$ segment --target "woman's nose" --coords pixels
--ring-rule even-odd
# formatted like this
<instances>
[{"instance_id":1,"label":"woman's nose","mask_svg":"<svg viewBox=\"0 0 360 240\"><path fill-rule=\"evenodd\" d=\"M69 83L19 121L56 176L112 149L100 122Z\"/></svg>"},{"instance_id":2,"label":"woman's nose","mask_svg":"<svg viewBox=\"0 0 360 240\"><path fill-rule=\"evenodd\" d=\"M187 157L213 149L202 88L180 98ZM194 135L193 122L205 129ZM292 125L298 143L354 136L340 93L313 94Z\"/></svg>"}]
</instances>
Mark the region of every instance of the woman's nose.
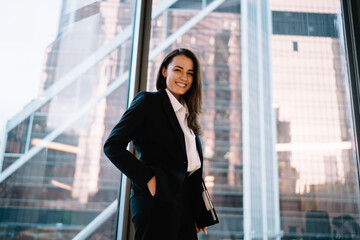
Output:
<instances>
[{"instance_id":1,"label":"woman's nose","mask_svg":"<svg viewBox=\"0 0 360 240\"><path fill-rule=\"evenodd\" d=\"M182 73L181 79L186 80L187 80L187 74L185 72L183 75Z\"/></svg>"}]
</instances>

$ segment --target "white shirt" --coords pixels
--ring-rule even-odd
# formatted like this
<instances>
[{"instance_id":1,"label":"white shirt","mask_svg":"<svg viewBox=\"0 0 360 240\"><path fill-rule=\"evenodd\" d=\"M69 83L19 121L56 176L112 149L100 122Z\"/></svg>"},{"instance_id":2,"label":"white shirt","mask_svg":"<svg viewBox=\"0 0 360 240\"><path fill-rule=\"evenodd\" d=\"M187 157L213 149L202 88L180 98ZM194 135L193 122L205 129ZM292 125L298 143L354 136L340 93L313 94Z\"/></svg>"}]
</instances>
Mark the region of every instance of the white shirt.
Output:
<instances>
[{"instance_id":1,"label":"white shirt","mask_svg":"<svg viewBox=\"0 0 360 240\"><path fill-rule=\"evenodd\" d=\"M185 101L180 98L181 103L176 99L168 89L166 89L169 98L177 118L184 134L186 149L187 158L188 162L188 166L187 170L190 174L201 167L201 163L198 152L196 146L195 134L193 132L188 126L187 123L188 109Z\"/></svg>"}]
</instances>

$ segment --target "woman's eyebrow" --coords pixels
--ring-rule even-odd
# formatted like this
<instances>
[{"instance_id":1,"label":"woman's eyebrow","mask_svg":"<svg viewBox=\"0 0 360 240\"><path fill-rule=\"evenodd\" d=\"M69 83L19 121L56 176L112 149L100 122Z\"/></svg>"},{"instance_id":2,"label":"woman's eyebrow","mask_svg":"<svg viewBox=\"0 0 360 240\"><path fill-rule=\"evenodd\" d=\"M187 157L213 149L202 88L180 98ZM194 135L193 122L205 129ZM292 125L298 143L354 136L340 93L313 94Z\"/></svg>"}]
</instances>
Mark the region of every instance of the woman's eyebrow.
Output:
<instances>
[{"instance_id":1,"label":"woman's eyebrow","mask_svg":"<svg viewBox=\"0 0 360 240\"><path fill-rule=\"evenodd\" d=\"M185 69L183 67L176 65L173 67L177 67L183 69ZM187 71L195 71L191 69L189 70Z\"/></svg>"}]
</instances>

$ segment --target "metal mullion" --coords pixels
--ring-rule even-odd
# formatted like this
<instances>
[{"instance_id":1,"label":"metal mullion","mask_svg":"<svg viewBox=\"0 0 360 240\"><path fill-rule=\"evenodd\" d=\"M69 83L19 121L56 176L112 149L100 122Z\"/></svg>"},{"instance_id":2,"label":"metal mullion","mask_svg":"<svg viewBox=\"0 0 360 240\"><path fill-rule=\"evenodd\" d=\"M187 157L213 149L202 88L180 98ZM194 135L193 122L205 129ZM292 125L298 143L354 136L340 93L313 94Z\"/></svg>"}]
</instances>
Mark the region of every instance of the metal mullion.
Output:
<instances>
[{"instance_id":1,"label":"metal mullion","mask_svg":"<svg viewBox=\"0 0 360 240\"><path fill-rule=\"evenodd\" d=\"M242 133L243 147L243 209L243 229L244 239L251 239L251 210L252 204L250 196L251 181L250 178L250 149L249 145L250 135L250 131L248 127L250 123L250 110L249 106L250 98L248 89L250 84L249 77L249 64L247 60L249 55L248 48L248 26L247 22L248 16L248 7L247 0L241 0L241 58L245 61L241 61L241 65L242 73L241 71L242 87L242 123L243 129Z\"/></svg>"},{"instance_id":2,"label":"metal mullion","mask_svg":"<svg viewBox=\"0 0 360 240\"><path fill-rule=\"evenodd\" d=\"M353 132L355 136L354 141L356 157L357 170L358 176L358 181L360 178L360 164L359 156L360 148L359 150L360 126L360 85L359 60L360 56L359 51L360 51L359 38L357 40L356 38L359 34L359 28L354 27L359 25L353 20L360 17L358 12L357 14L354 8L353 3L357 3L350 0L341 0L342 13L344 28L344 41L347 60L348 64L348 68L350 91L349 90L350 96L352 112L352 119L354 128L355 128Z\"/></svg>"},{"instance_id":3,"label":"metal mullion","mask_svg":"<svg viewBox=\"0 0 360 240\"><path fill-rule=\"evenodd\" d=\"M3 164L5 156L5 153L7 140L8 132L7 134L6 128L2 128L4 129L0 129L1 130L0 133L1 133L0 136L0 175L1 175Z\"/></svg>"},{"instance_id":4,"label":"metal mullion","mask_svg":"<svg viewBox=\"0 0 360 240\"><path fill-rule=\"evenodd\" d=\"M163 0L163 1L157 4L156 7L157 8L152 9L151 15L152 13L152 19L154 19L156 18L162 13L169 8L175 3L179 0Z\"/></svg>"},{"instance_id":5,"label":"metal mullion","mask_svg":"<svg viewBox=\"0 0 360 240\"><path fill-rule=\"evenodd\" d=\"M25 148L25 153L27 153L29 149L30 145L31 138L33 126L34 116L34 115L33 113L30 117L30 119L28 125L28 129Z\"/></svg>"},{"instance_id":6,"label":"metal mullion","mask_svg":"<svg viewBox=\"0 0 360 240\"><path fill-rule=\"evenodd\" d=\"M148 57L150 36L151 20L152 0L137 0L136 5L135 18L133 26L133 35L129 75L128 102L127 106L130 106L132 100L137 93L142 90L146 90L147 75ZM117 220L117 228L115 236L115 239L122 239L120 240L130 239L132 234L130 222L129 202L130 188L130 182L123 173L121 176L121 187L119 193L118 211ZM128 148L131 152L135 153L134 149L129 144Z\"/></svg>"},{"instance_id":7,"label":"metal mullion","mask_svg":"<svg viewBox=\"0 0 360 240\"><path fill-rule=\"evenodd\" d=\"M83 229L72 239L75 240L83 240L89 237L93 233L94 229L98 229L102 224L114 214L116 210L116 205L117 207L118 203L117 199L116 199L93 220Z\"/></svg>"},{"instance_id":8,"label":"metal mullion","mask_svg":"<svg viewBox=\"0 0 360 240\"><path fill-rule=\"evenodd\" d=\"M4 153L4 157L18 157L18 158L23 156L25 154L23 153Z\"/></svg>"}]
</instances>

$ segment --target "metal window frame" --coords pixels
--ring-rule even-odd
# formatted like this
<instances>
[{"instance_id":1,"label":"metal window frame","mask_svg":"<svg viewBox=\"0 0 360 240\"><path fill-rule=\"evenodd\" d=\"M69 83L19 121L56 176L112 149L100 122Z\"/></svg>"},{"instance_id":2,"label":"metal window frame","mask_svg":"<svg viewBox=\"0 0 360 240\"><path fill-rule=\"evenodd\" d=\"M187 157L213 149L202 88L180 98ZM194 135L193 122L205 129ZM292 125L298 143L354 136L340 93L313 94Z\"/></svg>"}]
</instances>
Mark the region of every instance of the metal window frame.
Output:
<instances>
[{"instance_id":1,"label":"metal window frame","mask_svg":"<svg viewBox=\"0 0 360 240\"><path fill-rule=\"evenodd\" d=\"M3 166L3 162L4 162L6 146L7 142L7 138L8 134L5 127L2 129L0 129L0 176L2 171Z\"/></svg>"},{"instance_id":2,"label":"metal window frame","mask_svg":"<svg viewBox=\"0 0 360 240\"><path fill-rule=\"evenodd\" d=\"M135 17L133 27L133 36L130 63L128 93L128 107L129 107L134 97L139 91L146 90L147 78L148 57L150 37L152 4L152 0L136 0L136 6ZM133 232L130 222L130 201L129 197L130 193L130 182L124 174L121 174L121 182L119 195L117 219L115 239L134 239ZM134 147L128 147L131 152L135 153Z\"/></svg>"},{"instance_id":3,"label":"metal window frame","mask_svg":"<svg viewBox=\"0 0 360 240\"><path fill-rule=\"evenodd\" d=\"M276 138L276 130L275 113L272 108L270 114L265 113L264 99L264 95L269 89L265 89L265 75L272 77L272 71L271 66L267 73L263 68L264 66L263 60L265 56L271 60L272 17L269 5L265 6L261 0L249 1L251 0L241 0L241 51L242 107L242 142L243 204L243 239L247 240L252 239L281 239L283 234L280 225L280 212L279 191L278 186L274 188L272 193L267 193L267 180L271 178L274 183L278 183L278 165L276 150L272 149L271 153L273 168L267 175L266 164L268 160L265 156L270 153L266 150L270 143L266 143L266 123L271 117L271 143L275 148ZM258 115L259 122L258 126L259 136L255 138L259 141L259 155L256 161L261 167L256 170L260 178L261 187L257 190L253 190L254 180L252 161L252 151L251 144L253 137L251 137L251 117L255 111ZM251 43L257 48L257 60L248 60L251 54L250 47ZM256 64L258 74L257 79L251 78L250 66ZM254 29L250 29L249 22L251 17L256 18L257 24ZM263 53L264 48L263 41L268 41L269 55L267 56ZM253 31L257 36L256 42L249 40L249 31ZM259 110L252 110L250 102L255 99ZM257 206L262 216L258 218L254 217L254 210ZM258 87L252 91L251 81L257 81ZM255 199L251 196L254 191L260 195L261 199ZM264 39L263 34L264 28L267 28L268 36ZM273 98L273 91L270 89L270 104ZM262 8L266 9L267 15L262 15ZM274 218L271 223L268 218L274 214ZM256 228L260 222L263 228ZM273 209L274 213L268 212L269 208ZM268 206L268 199L273 206ZM250 4L254 6L250 10ZM266 24L262 21L266 19ZM269 88L273 88L272 83ZM257 94L254 94L255 90Z\"/></svg>"},{"instance_id":4,"label":"metal window frame","mask_svg":"<svg viewBox=\"0 0 360 240\"><path fill-rule=\"evenodd\" d=\"M357 167L358 179L360 179L360 169L359 171L360 163L359 156L360 148L359 144L360 132L360 69L359 71L360 63L360 28L358 23L360 16L360 1L358 0L355 1L351 0L340 0L341 3L343 23L344 25L344 36L346 55L349 68L348 68L350 91L350 96L352 103L352 108L353 114L352 114L354 125L354 132L355 136L354 141L356 152L357 157L356 158Z\"/></svg>"},{"instance_id":5,"label":"metal window frame","mask_svg":"<svg viewBox=\"0 0 360 240\"><path fill-rule=\"evenodd\" d=\"M151 30L151 19L155 18L159 15L159 11L164 11L176 1L174 1L162 4L157 8L160 10L152 12L152 0L137 0L137 7L133 32L134 36L133 41L131 62L130 71L130 77L128 97L128 107L135 95L140 91L146 90L147 82L147 72L148 62L163 51L205 17L212 12L226 0L216 0L203 9L171 35L163 42L149 53L149 46ZM115 240L127 240L134 239L134 229L131 223L130 212L130 202L129 198L130 192L130 182L124 174L121 175L121 187L119 195L117 225ZM135 154L134 150L131 146L130 150ZM137 14L141 13L140 16Z\"/></svg>"}]
</instances>

